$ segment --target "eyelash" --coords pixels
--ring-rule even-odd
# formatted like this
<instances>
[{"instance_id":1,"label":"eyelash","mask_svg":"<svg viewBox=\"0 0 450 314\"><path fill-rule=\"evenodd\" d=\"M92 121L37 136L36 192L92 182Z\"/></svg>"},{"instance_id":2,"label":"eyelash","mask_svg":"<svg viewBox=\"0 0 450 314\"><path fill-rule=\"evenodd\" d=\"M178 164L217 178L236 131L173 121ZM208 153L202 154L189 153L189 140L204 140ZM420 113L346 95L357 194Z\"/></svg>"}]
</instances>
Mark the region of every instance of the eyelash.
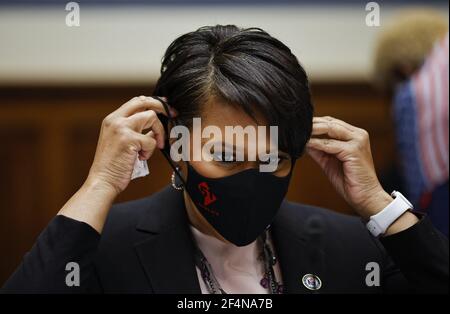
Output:
<instances>
[{"instance_id":1,"label":"eyelash","mask_svg":"<svg viewBox=\"0 0 450 314\"><path fill-rule=\"evenodd\" d=\"M233 154L232 156L228 155L228 159L231 157L233 159L229 160L228 161L224 153L222 153L219 158L221 159L216 159L214 158L220 155L216 154L213 153L213 160L224 164L233 164L241 162L239 161L235 161L235 157L236 158ZM280 163L288 159L288 158L284 156L280 156L279 158L278 156L278 163ZM267 164L270 162L261 162L261 164Z\"/></svg>"},{"instance_id":2,"label":"eyelash","mask_svg":"<svg viewBox=\"0 0 450 314\"><path fill-rule=\"evenodd\" d=\"M222 163L230 164L233 163L237 163L237 161L235 161L235 156L233 155L228 155L228 158L226 158L225 153L219 154L213 153L213 160ZM230 158L231 156L231 160L226 160Z\"/></svg>"}]
</instances>

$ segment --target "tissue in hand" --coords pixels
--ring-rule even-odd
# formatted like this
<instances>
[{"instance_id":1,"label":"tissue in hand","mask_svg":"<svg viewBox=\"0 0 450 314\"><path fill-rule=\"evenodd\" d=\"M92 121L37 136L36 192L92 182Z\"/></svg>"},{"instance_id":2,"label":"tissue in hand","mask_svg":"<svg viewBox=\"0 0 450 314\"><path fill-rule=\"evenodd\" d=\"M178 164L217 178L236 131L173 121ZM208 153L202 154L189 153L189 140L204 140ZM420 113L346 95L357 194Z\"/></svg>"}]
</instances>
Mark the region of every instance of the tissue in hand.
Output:
<instances>
[{"instance_id":1,"label":"tissue in hand","mask_svg":"<svg viewBox=\"0 0 450 314\"><path fill-rule=\"evenodd\" d=\"M149 173L148 165L146 160L139 160L139 157L137 156L134 166L131 178L131 180L141 177L147 176Z\"/></svg>"}]
</instances>

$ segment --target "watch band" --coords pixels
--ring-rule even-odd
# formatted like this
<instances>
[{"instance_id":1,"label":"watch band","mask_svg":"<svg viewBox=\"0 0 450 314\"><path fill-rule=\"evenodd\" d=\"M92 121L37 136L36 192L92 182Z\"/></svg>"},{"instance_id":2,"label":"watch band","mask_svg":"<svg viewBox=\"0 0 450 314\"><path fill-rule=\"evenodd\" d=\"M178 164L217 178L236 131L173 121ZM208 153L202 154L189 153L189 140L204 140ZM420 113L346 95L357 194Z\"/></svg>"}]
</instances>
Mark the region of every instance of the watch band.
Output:
<instances>
[{"instance_id":1,"label":"watch band","mask_svg":"<svg viewBox=\"0 0 450 314\"><path fill-rule=\"evenodd\" d=\"M377 237L385 233L389 226L394 222L405 212L414 208L412 205L400 192L394 191L390 195L395 199L380 212L375 215L371 216L369 221L366 226L373 236Z\"/></svg>"}]
</instances>

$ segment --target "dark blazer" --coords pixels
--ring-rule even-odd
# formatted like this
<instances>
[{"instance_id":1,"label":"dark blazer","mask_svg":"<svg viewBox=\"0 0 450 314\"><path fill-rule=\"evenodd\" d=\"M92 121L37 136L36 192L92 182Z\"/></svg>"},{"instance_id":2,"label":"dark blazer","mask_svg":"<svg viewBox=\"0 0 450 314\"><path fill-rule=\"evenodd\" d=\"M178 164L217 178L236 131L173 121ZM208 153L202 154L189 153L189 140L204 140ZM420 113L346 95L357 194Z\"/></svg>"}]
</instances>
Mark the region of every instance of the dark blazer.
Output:
<instances>
[{"instance_id":1,"label":"dark blazer","mask_svg":"<svg viewBox=\"0 0 450 314\"><path fill-rule=\"evenodd\" d=\"M26 254L20 266L2 288L2 292L48 292L65 293L80 292L113 293L201 293L194 263L193 244L183 200L182 193L169 187L147 198L115 205L111 209L101 236L87 224L62 216L55 217L41 234L30 252ZM278 256L287 293L314 293L302 285L302 277L306 274L315 274L321 278L323 286L315 293L372 293L395 292L448 292L449 265L448 260L448 240L434 229L426 217L422 217L419 223L404 231L378 240L372 237L359 219L318 208L284 201L271 227L275 250ZM81 283L79 287L67 287L65 279L69 271L64 268L68 262L77 262L80 266ZM376 262L380 266L381 286L366 286L366 276L372 269L366 270L366 264Z\"/></svg>"}]
</instances>

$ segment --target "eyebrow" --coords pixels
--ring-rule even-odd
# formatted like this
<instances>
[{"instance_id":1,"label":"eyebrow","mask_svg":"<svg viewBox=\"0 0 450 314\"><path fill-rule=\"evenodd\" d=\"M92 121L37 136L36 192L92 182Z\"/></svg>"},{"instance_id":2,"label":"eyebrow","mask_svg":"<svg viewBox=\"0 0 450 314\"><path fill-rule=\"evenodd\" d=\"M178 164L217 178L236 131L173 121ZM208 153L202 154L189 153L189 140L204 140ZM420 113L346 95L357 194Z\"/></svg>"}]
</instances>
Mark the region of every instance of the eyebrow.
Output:
<instances>
[{"instance_id":1,"label":"eyebrow","mask_svg":"<svg viewBox=\"0 0 450 314\"><path fill-rule=\"evenodd\" d=\"M214 144L219 143L221 144L222 148L228 147L233 149L233 152L236 151L236 147L235 144L231 144L226 142L220 141L213 141L215 142L210 142L212 143L212 147L214 148ZM202 144L206 144L204 143L209 142L209 139L202 139Z\"/></svg>"}]
</instances>

